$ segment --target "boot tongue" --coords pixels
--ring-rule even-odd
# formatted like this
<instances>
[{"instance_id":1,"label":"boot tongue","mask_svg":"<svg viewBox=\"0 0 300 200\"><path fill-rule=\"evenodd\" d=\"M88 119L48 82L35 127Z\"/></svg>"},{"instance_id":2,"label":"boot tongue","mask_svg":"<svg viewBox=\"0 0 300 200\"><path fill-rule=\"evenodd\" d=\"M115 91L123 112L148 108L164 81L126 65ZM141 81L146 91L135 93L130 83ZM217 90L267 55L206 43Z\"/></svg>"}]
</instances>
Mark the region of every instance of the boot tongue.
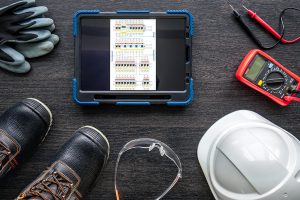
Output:
<instances>
[{"instance_id":1,"label":"boot tongue","mask_svg":"<svg viewBox=\"0 0 300 200\"><path fill-rule=\"evenodd\" d=\"M10 171L12 167L10 166L14 165L13 166L17 165L17 164L16 160L14 160L19 153L21 148L17 141L13 138L6 132L4 130L0 129L0 142L1 140L0 147L0 177ZM13 163L12 165L9 163Z\"/></svg>"},{"instance_id":2,"label":"boot tongue","mask_svg":"<svg viewBox=\"0 0 300 200\"><path fill-rule=\"evenodd\" d=\"M47 192L40 192L41 196L42 196L47 199L50 200L54 200L53 196ZM53 193L57 192L57 186L54 184L50 185L49 187ZM34 196L35 197L29 197L28 200L43 200L43 198Z\"/></svg>"},{"instance_id":3,"label":"boot tongue","mask_svg":"<svg viewBox=\"0 0 300 200\"><path fill-rule=\"evenodd\" d=\"M1 142L0 143L0 171L5 164L6 163L8 162L10 153L9 152Z\"/></svg>"},{"instance_id":4,"label":"boot tongue","mask_svg":"<svg viewBox=\"0 0 300 200\"><path fill-rule=\"evenodd\" d=\"M28 198L28 200L44 200L42 198L38 197L32 197ZM53 198L48 199L50 200L51 199L52 200ZM47 198L48 198L48 197L47 196Z\"/></svg>"},{"instance_id":5,"label":"boot tongue","mask_svg":"<svg viewBox=\"0 0 300 200\"><path fill-rule=\"evenodd\" d=\"M33 185L28 188L24 190L24 192L20 195L21 199L32 200L41 200L45 199L50 200L55 200L55 198L63 198L80 199L81 195L78 190L79 182L80 184L80 179L78 175L69 167L65 163L58 161L51 166L45 171L41 174L39 178L37 178Z\"/></svg>"}]
</instances>

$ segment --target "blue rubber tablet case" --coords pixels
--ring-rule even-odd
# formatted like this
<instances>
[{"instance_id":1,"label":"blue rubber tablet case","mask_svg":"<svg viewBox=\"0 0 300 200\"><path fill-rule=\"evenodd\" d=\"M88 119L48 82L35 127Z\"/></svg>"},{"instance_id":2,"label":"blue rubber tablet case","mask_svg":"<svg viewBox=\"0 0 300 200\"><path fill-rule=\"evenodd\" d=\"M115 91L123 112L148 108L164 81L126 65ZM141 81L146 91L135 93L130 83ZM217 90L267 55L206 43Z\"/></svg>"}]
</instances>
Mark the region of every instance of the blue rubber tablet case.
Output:
<instances>
[{"instance_id":1,"label":"blue rubber tablet case","mask_svg":"<svg viewBox=\"0 0 300 200\"><path fill-rule=\"evenodd\" d=\"M73 100L80 105L99 105L104 104L127 105L141 105L164 104L171 106L185 106L191 103L193 98L192 55L193 17L187 10L169 10L165 12L152 12L145 10L139 11L125 10L121 10L114 12L101 12L98 10L80 10L74 15L73 28L73 34L75 41L75 66L73 84ZM183 25L179 31L177 20Z\"/></svg>"}]
</instances>

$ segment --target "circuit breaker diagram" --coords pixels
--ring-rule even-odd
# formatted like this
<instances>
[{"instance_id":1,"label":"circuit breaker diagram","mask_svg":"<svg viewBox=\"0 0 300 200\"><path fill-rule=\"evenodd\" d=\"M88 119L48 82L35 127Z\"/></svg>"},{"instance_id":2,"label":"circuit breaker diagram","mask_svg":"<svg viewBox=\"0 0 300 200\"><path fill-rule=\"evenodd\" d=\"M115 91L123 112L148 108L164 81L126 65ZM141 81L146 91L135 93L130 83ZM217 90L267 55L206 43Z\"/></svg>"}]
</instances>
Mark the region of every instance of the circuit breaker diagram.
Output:
<instances>
[{"instance_id":1,"label":"circuit breaker diagram","mask_svg":"<svg viewBox=\"0 0 300 200\"><path fill-rule=\"evenodd\" d=\"M110 22L110 90L156 90L156 19L111 19Z\"/></svg>"}]
</instances>

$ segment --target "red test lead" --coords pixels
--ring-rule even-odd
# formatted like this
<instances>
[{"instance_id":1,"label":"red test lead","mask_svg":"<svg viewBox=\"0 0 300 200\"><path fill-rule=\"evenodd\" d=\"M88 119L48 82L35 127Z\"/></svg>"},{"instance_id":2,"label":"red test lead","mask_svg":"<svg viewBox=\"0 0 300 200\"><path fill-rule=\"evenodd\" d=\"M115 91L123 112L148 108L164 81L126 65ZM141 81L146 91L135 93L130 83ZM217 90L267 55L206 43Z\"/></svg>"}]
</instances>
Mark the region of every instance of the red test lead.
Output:
<instances>
[{"instance_id":1,"label":"red test lead","mask_svg":"<svg viewBox=\"0 0 300 200\"><path fill-rule=\"evenodd\" d=\"M244 7L250 17L251 18L253 19L263 27L276 38L279 40L283 43L287 44L291 44L296 42L300 40L300 37L296 38L292 40L287 40L283 38L283 34L280 34L266 22L260 17L257 14L257 13L249 9L243 5L243 9ZM283 17L284 13L288 10L295 10L299 11L299 9L295 8L287 8L283 10L280 15L280 19L283 23ZM281 28L283 32L284 32L283 28Z\"/></svg>"}]
</instances>

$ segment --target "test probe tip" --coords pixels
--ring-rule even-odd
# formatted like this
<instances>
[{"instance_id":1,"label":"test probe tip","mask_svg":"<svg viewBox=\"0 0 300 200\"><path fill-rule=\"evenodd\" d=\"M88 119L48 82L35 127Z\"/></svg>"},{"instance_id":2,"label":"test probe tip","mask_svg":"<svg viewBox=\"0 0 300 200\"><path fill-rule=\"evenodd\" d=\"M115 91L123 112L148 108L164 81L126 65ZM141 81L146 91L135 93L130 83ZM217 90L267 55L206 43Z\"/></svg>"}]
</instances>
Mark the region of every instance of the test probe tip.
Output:
<instances>
[{"instance_id":1,"label":"test probe tip","mask_svg":"<svg viewBox=\"0 0 300 200\"><path fill-rule=\"evenodd\" d=\"M249 9L244 5L242 5L243 8L248 11Z\"/></svg>"},{"instance_id":2,"label":"test probe tip","mask_svg":"<svg viewBox=\"0 0 300 200\"><path fill-rule=\"evenodd\" d=\"M230 6L233 11L235 10L233 6L231 4L229 0L227 0L228 5Z\"/></svg>"}]
</instances>

